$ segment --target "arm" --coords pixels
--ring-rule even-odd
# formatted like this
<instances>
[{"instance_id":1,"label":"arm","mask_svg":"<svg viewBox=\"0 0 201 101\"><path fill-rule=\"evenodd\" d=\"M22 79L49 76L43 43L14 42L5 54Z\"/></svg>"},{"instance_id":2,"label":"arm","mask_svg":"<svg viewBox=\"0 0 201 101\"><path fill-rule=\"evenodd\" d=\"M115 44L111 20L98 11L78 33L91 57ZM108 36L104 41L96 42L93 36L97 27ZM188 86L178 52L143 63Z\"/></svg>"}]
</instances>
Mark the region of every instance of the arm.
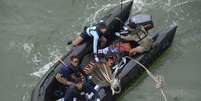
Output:
<instances>
[{"instance_id":1,"label":"arm","mask_svg":"<svg viewBox=\"0 0 201 101\"><path fill-rule=\"evenodd\" d=\"M116 32L116 34L115 32L116 36L120 37L120 38L125 40L128 41L133 41L133 39L131 35L127 33L130 33L128 31L128 27L127 26L123 26L123 30L120 32Z\"/></svg>"},{"instance_id":2,"label":"arm","mask_svg":"<svg viewBox=\"0 0 201 101\"><path fill-rule=\"evenodd\" d=\"M131 50L130 53L142 53L149 50L152 47L153 41L152 38L148 34L146 31L142 33L142 32L139 33L140 35L144 35L142 37L144 37L145 34L147 34L148 36L145 37L144 39L139 42L139 46L136 47ZM146 33L144 34L144 33Z\"/></svg>"},{"instance_id":3,"label":"arm","mask_svg":"<svg viewBox=\"0 0 201 101\"><path fill-rule=\"evenodd\" d=\"M62 74L58 73L57 73L55 77L56 78L58 82L62 83L64 85L73 85L74 83L67 80L63 77L62 78Z\"/></svg>"},{"instance_id":4,"label":"arm","mask_svg":"<svg viewBox=\"0 0 201 101\"><path fill-rule=\"evenodd\" d=\"M76 84L67 80L66 79L62 77L62 74L58 74L60 73L56 74L56 77L54 78L56 78L58 82L62 83L64 85L70 85L68 86L72 85L76 87L76 88L81 90L83 86L83 82L80 82Z\"/></svg>"},{"instance_id":5,"label":"arm","mask_svg":"<svg viewBox=\"0 0 201 101\"><path fill-rule=\"evenodd\" d=\"M98 44L99 36L97 32L95 31L91 31L91 35L93 36L93 51L94 57L96 62L99 62L99 59L97 55L98 51L97 47L98 49Z\"/></svg>"},{"instance_id":6,"label":"arm","mask_svg":"<svg viewBox=\"0 0 201 101\"><path fill-rule=\"evenodd\" d=\"M95 31L91 31L91 35L93 36L93 53L96 54L97 54L97 50L99 37L98 33Z\"/></svg>"},{"instance_id":7,"label":"arm","mask_svg":"<svg viewBox=\"0 0 201 101\"><path fill-rule=\"evenodd\" d=\"M120 35L120 38L125 40L128 41L133 41L134 39L132 35L126 35L128 36Z\"/></svg>"}]
</instances>

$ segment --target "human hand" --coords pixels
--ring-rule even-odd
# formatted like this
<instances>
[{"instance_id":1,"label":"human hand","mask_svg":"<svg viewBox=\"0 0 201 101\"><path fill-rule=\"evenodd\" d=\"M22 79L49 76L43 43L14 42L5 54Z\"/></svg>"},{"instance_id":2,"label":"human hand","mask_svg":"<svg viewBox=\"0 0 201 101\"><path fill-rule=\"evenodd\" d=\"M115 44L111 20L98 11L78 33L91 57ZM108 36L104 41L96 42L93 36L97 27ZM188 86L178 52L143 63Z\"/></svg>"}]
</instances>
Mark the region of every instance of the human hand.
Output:
<instances>
[{"instance_id":1,"label":"human hand","mask_svg":"<svg viewBox=\"0 0 201 101\"><path fill-rule=\"evenodd\" d=\"M129 56L135 55L136 54L135 47L133 50L132 48L129 52Z\"/></svg>"},{"instance_id":2,"label":"human hand","mask_svg":"<svg viewBox=\"0 0 201 101\"><path fill-rule=\"evenodd\" d=\"M80 83L75 84L75 86L78 90L82 90L83 86L83 82L78 82Z\"/></svg>"}]
</instances>

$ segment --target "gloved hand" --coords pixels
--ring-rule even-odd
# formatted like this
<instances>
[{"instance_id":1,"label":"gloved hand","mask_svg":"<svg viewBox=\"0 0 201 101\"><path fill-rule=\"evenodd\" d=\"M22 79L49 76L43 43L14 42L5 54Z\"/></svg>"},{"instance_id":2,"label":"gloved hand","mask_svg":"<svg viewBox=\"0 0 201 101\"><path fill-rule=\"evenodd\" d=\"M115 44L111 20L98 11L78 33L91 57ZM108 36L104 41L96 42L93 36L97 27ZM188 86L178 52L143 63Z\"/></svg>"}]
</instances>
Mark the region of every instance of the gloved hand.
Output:
<instances>
[{"instance_id":1,"label":"gloved hand","mask_svg":"<svg viewBox=\"0 0 201 101\"><path fill-rule=\"evenodd\" d=\"M68 40L67 45L71 45L72 43L72 41L69 41Z\"/></svg>"},{"instance_id":2,"label":"gloved hand","mask_svg":"<svg viewBox=\"0 0 201 101\"><path fill-rule=\"evenodd\" d=\"M99 62L99 59L97 55L94 55L94 58L96 62Z\"/></svg>"},{"instance_id":3,"label":"gloved hand","mask_svg":"<svg viewBox=\"0 0 201 101\"><path fill-rule=\"evenodd\" d=\"M120 35L120 33L119 32L115 32L115 35L119 37Z\"/></svg>"}]
</instances>

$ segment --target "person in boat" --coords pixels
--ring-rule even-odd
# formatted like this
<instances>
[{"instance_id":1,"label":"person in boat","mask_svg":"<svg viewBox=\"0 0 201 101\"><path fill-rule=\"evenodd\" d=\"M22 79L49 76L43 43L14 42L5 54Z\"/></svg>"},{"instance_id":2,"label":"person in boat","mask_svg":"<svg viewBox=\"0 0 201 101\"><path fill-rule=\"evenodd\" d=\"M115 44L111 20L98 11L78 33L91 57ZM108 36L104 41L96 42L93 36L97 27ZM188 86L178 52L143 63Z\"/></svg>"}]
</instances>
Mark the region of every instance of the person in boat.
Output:
<instances>
[{"instance_id":1,"label":"person in boat","mask_svg":"<svg viewBox=\"0 0 201 101\"><path fill-rule=\"evenodd\" d=\"M85 41L91 40L92 38L93 42L93 50L94 58L96 62L99 62L98 53L97 55L98 45L99 41L100 43L100 47L104 46L106 43L106 37L105 39L104 35L107 31L107 26L105 22L102 21L100 22L96 25L93 25L85 28L83 32L74 40L72 41L72 45L75 46L79 45L80 44Z\"/></svg>"},{"instance_id":2,"label":"person in boat","mask_svg":"<svg viewBox=\"0 0 201 101\"><path fill-rule=\"evenodd\" d=\"M116 32L115 35L127 42L120 42L116 44L111 47L107 47L103 49L99 49L98 52L100 54L105 54L117 52L124 52L129 53L130 56L135 55L137 53L142 53L147 51L151 48L153 43L152 39L148 33L144 28L143 26L135 24L136 23L131 20L129 20L129 22L127 26L124 26L124 30L120 32ZM133 43L135 44L130 44Z\"/></svg>"},{"instance_id":3,"label":"person in boat","mask_svg":"<svg viewBox=\"0 0 201 101\"><path fill-rule=\"evenodd\" d=\"M79 58L76 56L71 56L70 59L70 63L69 65L65 65L61 68L60 69L58 73L57 73L55 77L57 81L66 86L66 90L65 94L64 101L73 101L73 99L81 98L81 95L86 95L86 99L89 100L93 98L91 97L96 97L98 101L98 99L100 99L98 94L97 91L97 86L94 87L91 81L87 75L79 66Z\"/></svg>"},{"instance_id":4,"label":"person in boat","mask_svg":"<svg viewBox=\"0 0 201 101\"><path fill-rule=\"evenodd\" d=\"M131 19L130 19L128 24L126 28L125 26L124 29L122 32L116 32L115 35L116 35L122 39L126 41L133 41L137 43L138 44L137 47L136 47L129 49L129 54L131 55L135 55L137 53L142 53L150 50L152 46L153 42L152 38L150 36L146 30L145 30L144 26L140 25L138 25Z\"/></svg>"},{"instance_id":5,"label":"person in boat","mask_svg":"<svg viewBox=\"0 0 201 101\"><path fill-rule=\"evenodd\" d=\"M70 64L66 65L63 65L58 72L55 77L58 82L66 86L66 90L64 100L67 101L73 101L73 98L76 98L79 94L83 86L83 82L82 78L83 80L79 67L79 60L77 56L71 56L70 59Z\"/></svg>"}]
</instances>

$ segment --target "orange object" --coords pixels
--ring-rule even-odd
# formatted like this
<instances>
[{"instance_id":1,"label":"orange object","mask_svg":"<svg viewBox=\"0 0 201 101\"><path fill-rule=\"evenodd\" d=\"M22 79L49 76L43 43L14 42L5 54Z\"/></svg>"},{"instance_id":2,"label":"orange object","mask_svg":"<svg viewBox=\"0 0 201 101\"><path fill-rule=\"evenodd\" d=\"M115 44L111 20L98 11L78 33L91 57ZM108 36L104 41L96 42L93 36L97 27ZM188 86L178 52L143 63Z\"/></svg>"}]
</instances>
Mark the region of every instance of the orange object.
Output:
<instances>
[{"instance_id":1,"label":"orange object","mask_svg":"<svg viewBox=\"0 0 201 101\"><path fill-rule=\"evenodd\" d=\"M129 43L121 43L117 44L113 47L116 48L121 52L129 52L131 49L131 47Z\"/></svg>"},{"instance_id":2,"label":"orange object","mask_svg":"<svg viewBox=\"0 0 201 101\"><path fill-rule=\"evenodd\" d=\"M113 66L112 65L114 61L113 60L113 58L109 58L107 62L109 66Z\"/></svg>"}]
</instances>

